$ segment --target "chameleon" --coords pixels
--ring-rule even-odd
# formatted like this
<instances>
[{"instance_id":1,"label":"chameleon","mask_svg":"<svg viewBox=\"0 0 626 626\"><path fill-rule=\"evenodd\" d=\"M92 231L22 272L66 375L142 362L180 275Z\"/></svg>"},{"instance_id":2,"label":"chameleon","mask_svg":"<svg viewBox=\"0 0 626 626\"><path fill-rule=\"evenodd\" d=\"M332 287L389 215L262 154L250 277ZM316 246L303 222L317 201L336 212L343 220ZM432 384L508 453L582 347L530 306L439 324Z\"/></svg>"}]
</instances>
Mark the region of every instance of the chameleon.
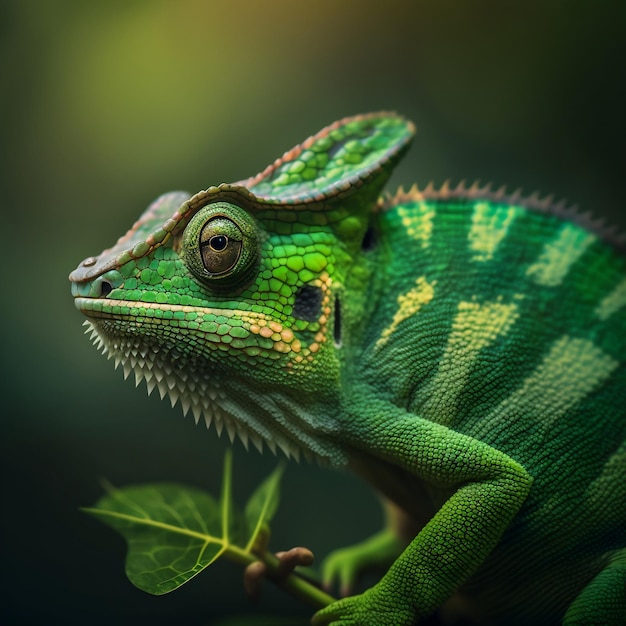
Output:
<instances>
[{"instance_id":1,"label":"chameleon","mask_svg":"<svg viewBox=\"0 0 626 626\"><path fill-rule=\"evenodd\" d=\"M326 584L340 584L346 595L314 614L313 624L409 625L436 619L446 623L523 624L624 624L626 616L626 237L589 216L546 198L466 183L384 191L389 176L412 142L415 125L395 113L382 112L341 119L292 149L258 175L232 184L221 183L194 194L171 192L156 199L113 247L84 261L69 275L76 308L86 316L95 344L132 374L188 413L245 444L354 471L382 497L386 527L365 542L331 553L321 570ZM350 596L360 573L375 564L386 572L367 590Z\"/></svg>"}]
</instances>

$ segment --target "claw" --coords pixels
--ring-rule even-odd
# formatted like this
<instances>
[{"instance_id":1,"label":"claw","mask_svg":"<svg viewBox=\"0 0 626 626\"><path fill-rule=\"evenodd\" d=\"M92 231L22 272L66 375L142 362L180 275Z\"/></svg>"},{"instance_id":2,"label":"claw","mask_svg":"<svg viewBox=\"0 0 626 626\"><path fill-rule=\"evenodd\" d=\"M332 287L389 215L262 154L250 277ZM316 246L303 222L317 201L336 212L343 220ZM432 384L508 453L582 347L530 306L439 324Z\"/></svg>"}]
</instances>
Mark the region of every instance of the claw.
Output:
<instances>
[{"instance_id":1,"label":"claw","mask_svg":"<svg viewBox=\"0 0 626 626\"><path fill-rule=\"evenodd\" d=\"M287 551L282 551L275 554L275 555L279 562L277 573L281 578L283 578L290 574L297 566L308 566L312 564L314 557L312 551L304 547L295 547Z\"/></svg>"},{"instance_id":2,"label":"claw","mask_svg":"<svg viewBox=\"0 0 626 626\"><path fill-rule=\"evenodd\" d=\"M251 603L255 603L259 600L261 592L261 582L266 576L267 572L267 568L266 564L260 561L255 561L246 567L244 574L244 589Z\"/></svg>"}]
</instances>

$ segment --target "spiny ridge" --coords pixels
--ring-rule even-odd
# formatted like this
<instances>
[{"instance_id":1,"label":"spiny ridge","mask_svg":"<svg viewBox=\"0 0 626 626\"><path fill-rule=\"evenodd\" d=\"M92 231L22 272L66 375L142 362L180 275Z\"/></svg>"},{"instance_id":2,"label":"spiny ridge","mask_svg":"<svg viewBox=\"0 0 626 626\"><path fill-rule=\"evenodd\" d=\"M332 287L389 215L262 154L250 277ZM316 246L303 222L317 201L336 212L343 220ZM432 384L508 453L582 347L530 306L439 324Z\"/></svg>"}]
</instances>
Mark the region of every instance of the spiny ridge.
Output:
<instances>
[{"instance_id":1,"label":"spiny ridge","mask_svg":"<svg viewBox=\"0 0 626 626\"><path fill-rule=\"evenodd\" d=\"M537 191L525 196L519 188L511 193L507 192L506 186L502 186L494 191L491 183L481 186L480 181L476 181L468 187L464 179L454 187L450 187L450 181L446 180L438 190L431 181L421 190L416 183L406 192L401 185L395 194L384 194L378 202L377 210L388 210L403 202L454 199L486 200L493 202L520 206L529 210L555 215L565 220L570 221L596 234L608 243L622 252L626 252L626 232L620 232L617 226L613 225L607 226L604 218L595 218L590 211L580 212L577 205L568 205L564 199L554 203L554 193L543 196Z\"/></svg>"}]
</instances>

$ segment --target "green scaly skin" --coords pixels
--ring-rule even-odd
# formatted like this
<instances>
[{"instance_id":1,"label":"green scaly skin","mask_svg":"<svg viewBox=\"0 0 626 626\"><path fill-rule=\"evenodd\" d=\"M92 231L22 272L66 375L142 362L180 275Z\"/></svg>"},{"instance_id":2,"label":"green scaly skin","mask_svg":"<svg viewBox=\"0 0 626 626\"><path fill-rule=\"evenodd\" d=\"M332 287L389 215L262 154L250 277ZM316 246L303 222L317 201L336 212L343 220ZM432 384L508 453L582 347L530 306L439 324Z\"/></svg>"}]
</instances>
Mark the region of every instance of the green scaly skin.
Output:
<instances>
[{"instance_id":1,"label":"green scaly skin","mask_svg":"<svg viewBox=\"0 0 626 626\"><path fill-rule=\"evenodd\" d=\"M313 624L413 624L440 610L447 620L457 617L498 624L622 624L626 613L626 314L626 268L623 237L601 232L589 219L535 197L523 198L476 187L412 189L381 197L382 188L412 139L413 125L396 115L384 113L345 119L319 132L254 178L189 195L178 192L160 197L113 248L85 261L70 275L76 307L88 317L96 343L152 388L234 438L353 469L385 496L389 527L367 543L332 554L323 570L326 580L350 588L362 567L391 561L388 572L366 593L341 599L315 614Z\"/></svg>"}]
</instances>

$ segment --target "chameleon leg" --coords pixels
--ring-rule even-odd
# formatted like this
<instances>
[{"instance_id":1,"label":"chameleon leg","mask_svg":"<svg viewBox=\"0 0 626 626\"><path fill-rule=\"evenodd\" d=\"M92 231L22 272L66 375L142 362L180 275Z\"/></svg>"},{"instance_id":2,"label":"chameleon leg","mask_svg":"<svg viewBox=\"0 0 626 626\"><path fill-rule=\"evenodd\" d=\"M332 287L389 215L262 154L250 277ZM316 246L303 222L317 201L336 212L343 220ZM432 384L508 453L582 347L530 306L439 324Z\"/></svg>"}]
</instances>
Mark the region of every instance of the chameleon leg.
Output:
<instances>
[{"instance_id":1,"label":"chameleon leg","mask_svg":"<svg viewBox=\"0 0 626 626\"><path fill-rule=\"evenodd\" d=\"M367 442L367 452L375 458L396 465L434 487L451 494L434 516L417 535L378 583L361 595L349 597L332 604L316 614L313 619L314 626L333 623L348 624L408 625L429 615L447 599L480 565L495 546L528 495L532 480L524 468L506 455L477 440L411 414L388 404L374 402L368 404L370 419L360 421L359 436L354 443Z\"/></svg>"},{"instance_id":2,"label":"chameleon leg","mask_svg":"<svg viewBox=\"0 0 626 626\"><path fill-rule=\"evenodd\" d=\"M563 626L591 626L595 625L610 626L616 626L623 625L626 620L626 550L620 550L611 561L584 589L571 605L564 618Z\"/></svg>"},{"instance_id":3,"label":"chameleon leg","mask_svg":"<svg viewBox=\"0 0 626 626\"><path fill-rule=\"evenodd\" d=\"M351 593L360 575L368 570L374 570L385 571L401 553L415 533L410 534L407 540L407 531L411 523L409 516L400 508L390 501L383 498L386 520L385 527L378 533L359 543L332 552L324 561L322 565L322 580L327 592L334 582L338 582L341 596L346 596Z\"/></svg>"}]
</instances>

